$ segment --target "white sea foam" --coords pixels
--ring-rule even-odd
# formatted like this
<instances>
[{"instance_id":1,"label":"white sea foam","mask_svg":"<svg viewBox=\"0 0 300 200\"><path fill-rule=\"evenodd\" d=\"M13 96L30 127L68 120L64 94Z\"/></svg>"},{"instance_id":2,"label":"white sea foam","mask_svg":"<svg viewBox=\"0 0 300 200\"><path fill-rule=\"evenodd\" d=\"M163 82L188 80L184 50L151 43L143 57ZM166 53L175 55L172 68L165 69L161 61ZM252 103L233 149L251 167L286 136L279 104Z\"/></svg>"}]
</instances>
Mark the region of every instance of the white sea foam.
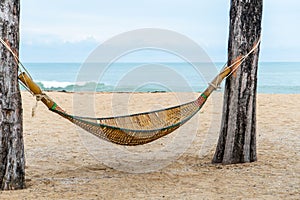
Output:
<instances>
[{"instance_id":1,"label":"white sea foam","mask_svg":"<svg viewBox=\"0 0 300 200\"><path fill-rule=\"evenodd\" d=\"M54 81L38 81L36 82L41 83L44 88L65 88L69 86L75 85L76 84L72 82L68 82Z\"/></svg>"}]
</instances>

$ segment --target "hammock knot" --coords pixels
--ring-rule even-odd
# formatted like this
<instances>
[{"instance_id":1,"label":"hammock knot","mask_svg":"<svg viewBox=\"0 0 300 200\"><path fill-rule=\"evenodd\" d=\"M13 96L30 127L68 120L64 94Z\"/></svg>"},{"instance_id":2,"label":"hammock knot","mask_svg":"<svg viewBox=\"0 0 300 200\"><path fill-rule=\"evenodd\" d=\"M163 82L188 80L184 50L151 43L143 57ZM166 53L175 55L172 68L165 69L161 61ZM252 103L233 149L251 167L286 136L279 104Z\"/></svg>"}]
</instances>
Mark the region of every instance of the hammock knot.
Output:
<instances>
[{"instance_id":1,"label":"hammock knot","mask_svg":"<svg viewBox=\"0 0 300 200\"><path fill-rule=\"evenodd\" d=\"M45 99L48 103L50 101L48 96L44 93L40 93L42 94L35 94L33 95L37 98L36 99L37 102L43 100L41 99Z\"/></svg>"},{"instance_id":2,"label":"hammock knot","mask_svg":"<svg viewBox=\"0 0 300 200\"><path fill-rule=\"evenodd\" d=\"M38 102L41 101L43 100L41 99L45 99L48 103L49 101L48 96L46 94L42 93L40 94L32 94L34 95L36 99L36 103L34 107L33 105L32 112L32 117L36 116L35 115L36 110L38 106Z\"/></svg>"},{"instance_id":3,"label":"hammock knot","mask_svg":"<svg viewBox=\"0 0 300 200\"><path fill-rule=\"evenodd\" d=\"M41 101L43 97L43 94L36 94L35 97L36 97L36 101Z\"/></svg>"},{"instance_id":4,"label":"hammock knot","mask_svg":"<svg viewBox=\"0 0 300 200\"><path fill-rule=\"evenodd\" d=\"M218 85L213 84L215 83L210 83L208 84L214 88L214 90L220 89L222 88Z\"/></svg>"}]
</instances>

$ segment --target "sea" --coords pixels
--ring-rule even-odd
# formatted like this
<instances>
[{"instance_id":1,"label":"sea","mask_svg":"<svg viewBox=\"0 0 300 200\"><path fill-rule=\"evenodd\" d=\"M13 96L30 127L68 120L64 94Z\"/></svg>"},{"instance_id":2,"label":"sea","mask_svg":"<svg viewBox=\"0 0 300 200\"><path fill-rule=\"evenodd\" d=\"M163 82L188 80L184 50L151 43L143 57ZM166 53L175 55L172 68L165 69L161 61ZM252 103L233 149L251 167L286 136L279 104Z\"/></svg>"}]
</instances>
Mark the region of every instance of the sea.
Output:
<instances>
[{"instance_id":1,"label":"sea","mask_svg":"<svg viewBox=\"0 0 300 200\"><path fill-rule=\"evenodd\" d=\"M210 81L214 78L224 65L224 63L181 63L177 62L169 63L127 63L98 64L96 63L83 64L79 63L24 63L24 65L34 81L44 90L49 91L63 91L67 92L86 91L109 92L200 92L204 90ZM300 94L300 62L260 62L258 70L258 83L257 92L269 94ZM222 91L224 87L224 82L218 90Z\"/></svg>"}]
</instances>

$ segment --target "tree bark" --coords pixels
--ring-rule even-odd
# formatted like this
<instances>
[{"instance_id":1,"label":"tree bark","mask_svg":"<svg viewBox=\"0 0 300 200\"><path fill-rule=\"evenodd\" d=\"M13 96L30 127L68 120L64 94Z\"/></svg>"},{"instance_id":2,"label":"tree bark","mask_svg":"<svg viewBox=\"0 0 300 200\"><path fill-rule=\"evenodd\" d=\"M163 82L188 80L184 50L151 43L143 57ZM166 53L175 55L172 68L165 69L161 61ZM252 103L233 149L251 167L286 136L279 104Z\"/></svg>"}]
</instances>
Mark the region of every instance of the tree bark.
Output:
<instances>
[{"instance_id":1,"label":"tree bark","mask_svg":"<svg viewBox=\"0 0 300 200\"><path fill-rule=\"evenodd\" d=\"M257 75L259 52L259 48L251 54L234 74L226 80L224 96L223 113L221 125L221 129L217 147L213 160L213 163L221 163L226 164L252 162L257 160L256 147L256 99ZM247 54L253 47L260 37L261 31L262 10L263 0L231 0L230 17L230 29L228 47L228 63L231 64L236 57Z\"/></svg>"},{"instance_id":2,"label":"tree bark","mask_svg":"<svg viewBox=\"0 0 300 200\"><path fill-rule=\"evenodd\" d=\"M17 78L18 72L18 65L10 52L1 44L0 51L1 58L0 63L0 186L2 190L21 189L25 187L25 165L22 122L22 112L21 97ZM19 49L19 27L20 5L20 0L0 0L0 36L11 48L18 56Z\"/></svg>"}]
</instances>

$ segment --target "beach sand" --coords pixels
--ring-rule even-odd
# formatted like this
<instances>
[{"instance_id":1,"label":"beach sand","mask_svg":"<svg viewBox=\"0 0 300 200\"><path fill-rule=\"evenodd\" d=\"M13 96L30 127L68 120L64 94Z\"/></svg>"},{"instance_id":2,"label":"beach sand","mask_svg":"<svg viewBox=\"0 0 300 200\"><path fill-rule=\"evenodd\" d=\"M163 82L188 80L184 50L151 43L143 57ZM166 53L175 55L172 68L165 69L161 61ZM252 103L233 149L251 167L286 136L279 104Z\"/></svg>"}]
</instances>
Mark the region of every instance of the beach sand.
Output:
<instances>
[{"instance_id":1,"label":"beach sand","mask_svg":"<svg viewBox=\"0 0 300 200\"><path fill-rule=\"evenodd\" d=\"M253 163L230 165L215 165L211 163L218 137L222 107L222 93L215 92L196 117L196 121L200 120L196 129L196 134L189 130L192 126L182 127L175 134L184 134L189 143L187 149L173 160L172 154L174 149L178 150L183 144L179 142L171 147L166 145L176 139L171 136L143 146L126 148L121 146L118 150L139 153L158 151L162 148L166 159L172 158L171 162L163 168L146 173L130 173L125 170L134 171L136 165L146 171L150 169L149 160L145 161L141 160L137 163L113 163L107 166L101 162L101 157L95 158L90 152L83 138L86 133L79 133L77 128L65 119L47 110L45 106L39 103L35 111L36 116L32 117L32 110L35 106L35 99L28 93L22 92L24 115L24 135L26 159L26 189L15 191L6 191L0 192L0 199L161 199L300 199L300 193L300 109L300 95L268 94L258 94L257 113L257 145L258 161ZM99 117L125 113L140 112L175 105L179 102L178 94L170 93L138 93L130 96L126 93L115 94L107 93L97 93L95 108ZM47 92L51 97L65 109L72 113L74 97L73 93ZM99 142L99 148L106 160L115 155L105 145L112 145L94 138L94 142ZM158 156L161 162L155 157L153 158L154 168L162 166L164 154L160 152ZM198 94L179 94L192 100ZM123 167L125 171L118 170ZM188 140L190 136L193 140Z\"/></svg>"}]
</instances>

